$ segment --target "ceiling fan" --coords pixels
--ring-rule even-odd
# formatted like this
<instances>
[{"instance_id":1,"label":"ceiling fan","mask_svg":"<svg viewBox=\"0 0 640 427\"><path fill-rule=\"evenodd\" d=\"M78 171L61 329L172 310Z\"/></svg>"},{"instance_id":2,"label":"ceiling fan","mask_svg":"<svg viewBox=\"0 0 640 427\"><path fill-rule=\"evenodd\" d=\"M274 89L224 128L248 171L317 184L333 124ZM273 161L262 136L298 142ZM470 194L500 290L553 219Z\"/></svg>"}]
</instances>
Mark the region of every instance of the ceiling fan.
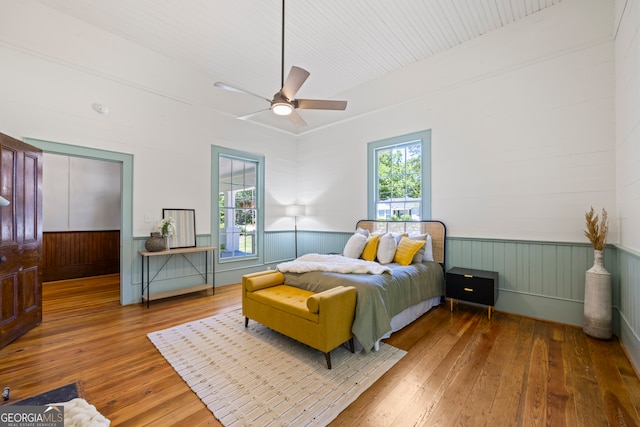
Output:
<instances>
[{"instance_id":1,"label":"ceiling fan","mask_svg":"<svg viewBox=\"0 0 640 427\"><path fill-rule=\"evenodd\" d=\"M237 118L245 120L255 115L268 110L272 111L277 115L287 116L296 127L303 127L307 125L301 116L297 113L296 109L335 110L345 110L347 105L347 101L304 99L295 99L295 95L310 75L308 71L296 66L292 66L286 79L284 79L284 51L285 17L285 0L282 0L282 44L281 67L281 88L278 92L274 94L273 99L269 99L260 95L220 82L213 83L215 87L235 92L247 94L261 98L269 102L270 107L266 109L239 117Z\"/></svg>"}]
</instances>

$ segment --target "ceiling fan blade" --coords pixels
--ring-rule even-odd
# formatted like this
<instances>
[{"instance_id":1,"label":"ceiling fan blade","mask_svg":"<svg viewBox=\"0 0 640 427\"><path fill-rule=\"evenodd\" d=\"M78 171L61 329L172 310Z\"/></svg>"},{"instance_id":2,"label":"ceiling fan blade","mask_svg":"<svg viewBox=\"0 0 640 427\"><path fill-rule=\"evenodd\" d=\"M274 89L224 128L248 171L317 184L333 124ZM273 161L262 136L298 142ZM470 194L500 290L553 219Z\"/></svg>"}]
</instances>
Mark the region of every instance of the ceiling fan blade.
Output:
<instances>
[{"instance_id":1,"label":"ceiling fan blade","mask_svg":"<svg viewBox=\"0 0 640 427\"><path fill-rule=\"evenodd\" d=\"M285 82L280 92L287 98L291 101L295 96L295 95L311 73L301 68L296 66L292 66Z\"/></svg>"},{"instance_id":2,"label":"ceiling fan blade","mask_svg":"<svg viewBox=\"0 0 640 427\"><path fill-rule=\"evenodd\" d=\"M307 126L307 124L301 116L294 110L287 116L295 126L299 128Z\"/></svg>"},{"instance_id":3,"label":"ceiling fan blade","mask_svg":"<svg viewBox=\"0 0 640 427\"><path fill-rule=\"evenodd\" d=\"M246 90L238 88L235 87L222 82L216 82L215 81L214 86L222 89L234 92L252 95L267 101L267 102L271 102L271 100L264 97L260 95L255 94Z\"/></svg>"},{"instance_id":4,"label":"ceiling fan blade","mask_svg":"<svg viewBox=\"0 0 640 427\"><path fill-rule=\"evenodd\" d=\"M237 117L237 119L242 120L247 120L253 117L254 116L266 111L267 111L271 110L268 108L266 109L260 110L255 112L240 116Z\"/></svg>"},{"instance_id":5,"label":"ceiling fan blade","mask_svg":"<svg viewBox=\"0 0 640 427\"><path fill-rule=\"evenodd\" d=\"M322 100L304 99L299 99L295 101L298 109L307 109L330 110L345 110L347 105L347 101Z\"/></svg>"}]
</instances>

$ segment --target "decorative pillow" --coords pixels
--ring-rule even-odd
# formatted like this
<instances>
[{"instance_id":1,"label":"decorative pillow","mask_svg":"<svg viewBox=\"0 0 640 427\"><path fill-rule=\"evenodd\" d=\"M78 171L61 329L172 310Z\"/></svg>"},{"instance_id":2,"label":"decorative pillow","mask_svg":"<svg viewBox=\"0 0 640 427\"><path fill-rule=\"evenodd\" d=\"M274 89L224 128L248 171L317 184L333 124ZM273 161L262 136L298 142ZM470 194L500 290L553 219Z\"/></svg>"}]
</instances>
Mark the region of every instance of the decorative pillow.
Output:
<instances>
[{"instance_id":1,"label":"decorative pillow","mask_svg":"<svg viewBox=\"0 0 640 427\"><path fill-rule=\"evenodd\" d=\"M432 241L432 237L427 233L425 234L410 234L409 237L416 240L423 240L426 242L425 246L418 251L414 256L413 263L416 263L424 261L434 261L433 256Z\"/></svg>"},{"instance_id":2,"label":"decorative pillow","mask_svg":"<svg viewBox=\"0 0 640 427\"><path fill-rule=\"evenodd\" d=\"M375 234L377 235L372 235L368 238L362 253L361 258L368 261L373 261L376 259L378 247L381 236L380 234Z\"/></svg>"},{"instance_id":3,"label":"decorative pillow","mask_svg":"<svg viewBox=\"0 0 640 427\"><path fill-rule=\"evenodd\" d=\"M410 234L408 237L412 239L425 242L425 245L421 248L415 253L413 258L412 263L419 263L423 261L424 252L425 252L427 238L428 234Z\"/></svg>"},{"instance_id":4,"label":"decorative pillow","mask_svg":"<svg viewBox=\"0 0 640 427\"><path fill-rule=\"evenodd\" d=\"M359 227L358 227L356 231L356 233L364 235L365 237L369 237L370 235L370 234L369 230L363 229Z\"/></svg>"},{"instance_id":5,"label":"decorative pillow","mask_svg":"<svg viewBox=\"0 0 640 427\"><path fill-rule=\"evenodd\" d=\"M343 256L350 258L360 258L365 246L367 241L367 237L360 233L356 233L350 237L346 244L343 252Z\"/></svg>"},{"instance_id":6,"label":"decorative pillow","mask_svg":"<svg viewBox=\"0 0 640 427\"><path fill-rule=\"evenodd\" d=\"M424 255L423 257L423 261L434 261L433 252L432 242L432 238L428 233L426 242Z\"/></svg>"},{"instance_id":7,"label":"decorative pillow","mask_svg":"<svg viewBox=\"0 0 640 427\"><path fill-rule=\"evenodd\" d=\"M407 237L409 236L405 233L392 233L393 236L397 246L400 242L402 238L403 237Z\"/></svg>"},{"instance_id":8,"label":"decorative pillow","mask_svg":"<svg viewBox=\"0 0 640 427\"><path fill-rule=\"evenodd\" d=\"M387 233L381 236L378 246L377 255L377 261L381 264L387 264L392 263L396 252L397 246L396 242L392 233Z\"/></svg>"},{"instance_id":9,"label":"decorative pillow","mask_svg":"<svg viewBox=\"0 0 640 427\"><path fill-rule=\"evenodd\" d=\"M426 241L421 241L412 239L408 237L402 237L395 254L393 261L401 265L406 266L412 263L414 255L426 244Z\"/></svg>"}]
</instances>

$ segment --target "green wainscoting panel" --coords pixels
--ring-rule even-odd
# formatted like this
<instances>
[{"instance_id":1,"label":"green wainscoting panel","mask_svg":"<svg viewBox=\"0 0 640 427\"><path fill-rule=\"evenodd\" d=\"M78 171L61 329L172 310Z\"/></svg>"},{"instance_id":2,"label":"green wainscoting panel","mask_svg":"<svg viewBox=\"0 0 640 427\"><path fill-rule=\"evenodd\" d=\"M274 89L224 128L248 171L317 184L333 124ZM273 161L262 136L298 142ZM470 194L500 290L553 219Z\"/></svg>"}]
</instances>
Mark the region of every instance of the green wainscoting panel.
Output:
<instances>
[{"instance_id":1,"label":"green wainscoting panel","mask_svg":"<svg viewBox=\"0 0 640 427\"><path fill-rule=\"evenodd\" d=\"M336 253L342 253L344 247L348 239L354 233L334 232L302 231L299 230L297 234L298 250L298 256L310 253L319 253L323 254ZM265 232L265 264L272 266L280 262L290 261L295 258L295 233L292 231L277 231L275 232Z\"/></svg>"},{"instance_id":2,"label":"green wainscoting panel","mask_svg":"<svg viewBox=\"0 0 640 427\"><path fill-rule=\"evenodd\" d=\"M308 253L331 254L341 254L347 241L353 234L353 232L350 233L338 232L298 231L298 256Z\"/></svg>"},{"instance_id":3,"label":"green wainscoting panel","mask_svg":"<svg viewBox=\"0 0 640 427\"><path fill-rule=\"evenodd\" d=\"M539 295L523 293L512 291L506 291L500 288L499 293L499 298L495 308L500 311L507 312L538 319L550 320L550 321L578 326L582 326L583 313L584 307L583 302L560 299Z\"/></svg>"},{"instance_id":4,"label":"green wainscoting panel","mask_svg":"<svg viewBox=\"0 0 640 427\"><path fill-rule=\"evenodd\" d=\"M272 232L264 232L265 248L265 254L264 258L266 264L271 265L281 262L293 260L295 253L295 248L294 231L276 231ZM298 239L300 245L300 233L298 233Z\"/></svg>"},{"instance_id":5,"label":"green wainscoting panel","mask_svg":"<svg viewBox=\"0 0 640 427\"><path fill-rule=\"evenodd\" d=\"M465 267L499 272L500 292L496 306L497 310L581 326L583 322L583 309L585 273L593 264L593 250L589 244L527 241L494 240L456 237L447 239L447 269L453 267ZM616 271L617 259L615 247L606 247L605 252L605 268L612 273L612 299L614 307L618 307L619 293Z\"/></svg>"},{"instance_id":6,"label":"green wainscoting panel","mask_svg":"<svg viewBox=\"0 0 640 427\"><path fill-rule=\"evenodd\" d=\"M622 247L618 247L618 270L620 297L619 295L620 338L625 348L627 353L636 367L636 371L640 371L640 254Z\"/></svg>"}]
</instances>

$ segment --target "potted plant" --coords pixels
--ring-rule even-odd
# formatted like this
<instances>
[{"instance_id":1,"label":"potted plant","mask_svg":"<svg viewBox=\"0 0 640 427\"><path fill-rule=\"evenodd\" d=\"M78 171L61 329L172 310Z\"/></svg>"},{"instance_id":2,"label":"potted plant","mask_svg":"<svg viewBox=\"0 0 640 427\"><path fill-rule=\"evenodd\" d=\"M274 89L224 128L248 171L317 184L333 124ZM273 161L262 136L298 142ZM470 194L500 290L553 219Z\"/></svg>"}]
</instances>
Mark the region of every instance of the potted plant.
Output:
<instances>
[{"instance_id":1,"label":"potted plant","mask_svg":"<svg viewBox=\"0 0 640 427\"><path fill-rule=\"evenodd\" d=\"M164 240L164 249L169 251L170 247L169 242L169 237L176 234L175 221L173 217L169 217L161 220L157 223L155 229L160 233Z\"/></svg>"},{"instance_id":2,"label":"potted plant","mask_svg":"<svg viewBox=\"0 0 640 427\"><path fill-rule=\"evenodd\" d=\"M608 224L607 211L603 208L600 218L594 211L593 206L589 211L585 213L586 225L585 235L591 243L594 249L594 265L586 272L585 281L584 312L584 332L589 336L600 339L611 339L611 334L612 305L611 300L611 274L605 269L603 256L608 232Z\"/></svg>"},{"instance_id":3,"label":"potted plant","mask_svg":"<svg viewBox=\"0 0 640 427\"><path fill-rule=\"evenodd\" d=\"M170 249L169 241L169 237L176 234L175 220L171 217L158 221L154 226L149 238L145 242L145 247L148 252L156 252Z\"/></svg>"}]
</instances>

